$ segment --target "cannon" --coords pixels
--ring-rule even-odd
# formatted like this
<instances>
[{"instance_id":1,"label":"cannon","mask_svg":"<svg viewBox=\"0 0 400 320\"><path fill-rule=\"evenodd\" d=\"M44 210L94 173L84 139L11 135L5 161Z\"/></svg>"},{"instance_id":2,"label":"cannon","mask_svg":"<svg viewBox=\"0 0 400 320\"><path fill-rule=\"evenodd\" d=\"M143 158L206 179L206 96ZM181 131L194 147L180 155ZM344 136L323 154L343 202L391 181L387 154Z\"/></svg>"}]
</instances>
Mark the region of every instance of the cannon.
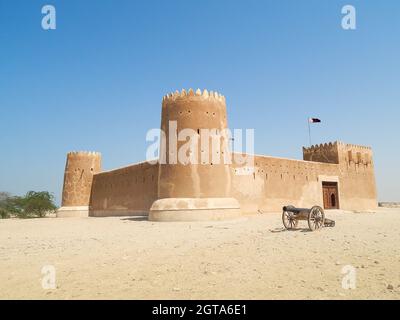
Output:
<instances>
[{"instance_id":1,"label":"cannon","mask_svg":"<svg viewBox=\"0 0 400 320\"><path fill-rule=\"evenodd\" d=\"M297 228L298 222L300 220L306 220L311 231L319 230L324 226L328 227L332 227L336 224L333 220L327 219L326 220L324 210L319 206L313 206L311 209L307 208L297 208L291 205L283 207L282 219L284 227L288 230L291 230Z\"/></svg>"}]
</instances>

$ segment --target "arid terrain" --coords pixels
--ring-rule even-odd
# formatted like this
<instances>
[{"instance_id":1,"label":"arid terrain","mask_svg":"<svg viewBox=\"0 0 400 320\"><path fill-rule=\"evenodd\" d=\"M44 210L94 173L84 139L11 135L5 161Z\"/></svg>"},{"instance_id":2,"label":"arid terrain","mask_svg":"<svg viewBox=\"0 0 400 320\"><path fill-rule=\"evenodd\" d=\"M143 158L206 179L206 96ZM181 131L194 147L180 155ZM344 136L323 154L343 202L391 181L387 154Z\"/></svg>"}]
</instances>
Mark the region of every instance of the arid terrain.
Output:
<instances>
[{"instance_id":1,"label":"arid terrain","mask_svg":"<svg viewBox=\"0 0 400 320\"><path fill-rule=\"evenodd\" d=\"M400 208L380 208L372 213L353 213L337 211L326 211L326 217L336 220L336 227L309 233L306 222L301 222L297 231L282 230L281 214L258 214L233 221L190 223L183 222L175 223L150 222L141 217L81 218L53 218L18 220L14 219L0 220L0 299L32 299L272 299L400 299ZM56 289L42 289L42 268L47 265L54 266L56 273ZM342 268L347 265L354 267L356 278L356 289L342 289Z\"/></svg>"}]
</instances>

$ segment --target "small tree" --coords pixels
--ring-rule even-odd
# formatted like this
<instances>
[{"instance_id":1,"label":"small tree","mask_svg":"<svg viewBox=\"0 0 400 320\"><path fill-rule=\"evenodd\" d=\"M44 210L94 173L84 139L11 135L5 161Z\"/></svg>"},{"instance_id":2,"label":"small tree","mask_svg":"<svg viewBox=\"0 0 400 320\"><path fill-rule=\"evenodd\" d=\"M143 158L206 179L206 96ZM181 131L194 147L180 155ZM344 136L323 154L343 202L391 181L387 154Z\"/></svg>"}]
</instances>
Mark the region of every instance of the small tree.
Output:
<instances>
[{"instance_id":1,"label":"small tree","mask_svg":"<svg viewBox=\"0 0 400 320\"><path fill-rule=\"evenodd\" d=\"M14 198L14 207L18 216L22 218L35 217L44 217L47 213L55 211L56 207L54 203L54 196L46 191L37 192L33 191L29 191L24 197L18 197Z\"/></svg>"},{"instance_id":2,"label":"small tree","mask_svg":"<svg viewBox=\"0 0 400 320\"><path fill-rule=\"evenodd\" d=\"M9 208L10 203L9 202L10 197L9 193L5 192L0 192L0 218L3 219L8 218L10 217Z\"/></svg>"},{"instance_id":3,"label":"small tree","mask_svg":"<svg viewBox=\"0 0 400 320\"><path fill-rule=\"evenodd\" d=\"M40 217L44 217L47 213L52 212L56 209L54 202L54 196L47 191L37 192L33 191L29 191L25 196L15 196L11 197L8 193L0 192L0 218L8 218L12 215L21 218Z\"/></svg>"}]
</instances>

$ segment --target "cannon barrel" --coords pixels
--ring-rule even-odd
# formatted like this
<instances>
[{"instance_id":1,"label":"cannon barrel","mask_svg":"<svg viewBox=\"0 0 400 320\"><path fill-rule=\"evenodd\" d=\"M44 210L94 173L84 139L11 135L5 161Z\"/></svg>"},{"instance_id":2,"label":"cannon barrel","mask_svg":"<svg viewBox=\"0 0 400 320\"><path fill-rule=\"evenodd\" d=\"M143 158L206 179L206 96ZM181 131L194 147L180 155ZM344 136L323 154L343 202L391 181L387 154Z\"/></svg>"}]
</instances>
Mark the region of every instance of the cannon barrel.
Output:
<instances>
[{"instance_id":1,"label":"cannon barrel","mask_svg":"<svg viewBox=\"0 0 400 320\"><path fill-rule=\"evenodd\" d=\"M306 208L298 208L291 205L288 205L283 207L283 211L295 213L297 214L298 213L306 213L308 214L311 210L312 209Z\"/></svg>"}]
</instances>

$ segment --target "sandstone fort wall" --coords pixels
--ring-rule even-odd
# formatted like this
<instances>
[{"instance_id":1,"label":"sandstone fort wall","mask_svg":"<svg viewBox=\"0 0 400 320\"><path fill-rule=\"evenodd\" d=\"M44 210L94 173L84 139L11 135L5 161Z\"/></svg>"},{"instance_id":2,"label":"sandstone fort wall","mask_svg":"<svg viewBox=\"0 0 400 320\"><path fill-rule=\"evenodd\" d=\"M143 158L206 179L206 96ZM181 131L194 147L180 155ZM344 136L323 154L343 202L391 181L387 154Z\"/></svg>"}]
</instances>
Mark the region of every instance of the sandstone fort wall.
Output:
<instances>
[{"instance_id":1,"label":"sandstone fort wall","mask_svg":"<svg viewBox=\"0 0 400 320\"><path fill-rule=\"evenodd\" d=\"M63 189L62 198L62 207L75 206L86 206L88 205L91 192L93 176L97 173L101 171L101 155L96 152L88 152L83 151L79 152L69 152L67 155L67 159L65 168Z\"/></svg>"},{"instance_id":2,"label":"sandstone fort wall","mask_svg":"<svg viewBox=\"0 0 400 320\"><path fill-rule=\"evenodd\" d=\"M263 212L280 211L284 205L294 205L298 207L324 206L330 198L335 202L335 207L346 210L369 210L377 207L373 157L372 149L368 147L337 142L311 146L303 149L303 160L286 159L259 155L250 156L254 160L241 165L235 161L230 165L223 162L232 155L226 145L229 139L225 130L228 128L225 97L217 93L190 89L169 94L162 99L161 129L166 134L161 138L160 163L152 164L144 162L101 173L101 154L90 152L73 152L68 154L64 177L62 207L59 211L58 216L100 216L149 215L150 220L164 221L195 220L216 220L237 217L241 214ZM212 149L213 141L210 136L207 144L203 145L203 129L210 130L219 138L223 146L216 154L217 159L203 158L203 155L215 155ZM179 163L177 154L184 147L185 154L191 156L194 152L198 163ZM187 148L189 141L200 141L193 147ZM178 135L177 141L171 141L171 137ZM183 137L179 135L185 130ZM171 122L177 125L171 127Z\"/></svg>"},{"instance_id":3,"label":"sandstone fort wall","mask_svg":"<svg viewBox=\"0 0 400 320\"><path fill-rule=\"evenodd\" d=\"M253 168L247 168L240 165L233 164L232 197L238 199L243 213L247 213L280 211L283 205L291 204L300 207L309 207L316 205L323 207L323 197L322 182L336 182L338 186L339 208L345 210L369 210L377 208L375 179L372 158L372 152L370 148L359 146L336 143L341 149L336 152L329 151L334 160L318 152L318 160L324 158L327 162L306 161L254 155L254 172L249 174ZM362 159L368 159L368 161L356 163L348 160L347 155L349 151L356 154L361 152L363 155Z\"/></svg>"},{"instance_id":4,"label":"sandstone fort wall","mask_svg":"<svg viewBox=\"0 0 400 320\"><path fill-rule=\"evenodd\" d=\"M243 213L255 213L259 211L265 212L280 211L283 205L287 205L291 204L300 207L310 207L314 205L322 205L322 187L321 176L325 176L325 180L337 180L338 174L338 166L334 164L321 163L297 160L260 156L254 156L254 172L251 173L252 168L247 168L249 174L242 174L245 169L243 166L233 164L232 168L234 172L233 176L232 191L232 196L238 199Z\"/></svg>"},{"instance_id":5,"label":"sandstone fort wall","mask_svg":"<svg viewBox=\"0 0 400 320\"><path fill-rule=\"evenodd\" d=\"M152 204L157 198L158 170L158 165L153 165L146 162L136 164L122 168L100 173L94 176L92 190L90 200L90 205L89 216L99 216L147 215Z\"/></svg>"},{"instance_id":6,"label":"sandstone fort wall","mask_svg":"<svg viewBox=\"0 0 400 320\"><path fill-rule=\"evenodd\" d=\"M224 150L218 151L218 161L213 162L210 156L203 160L203 156L212 154L212 140L208 138L208 146L200 145L200 137L203 129L213 130L215 135L221 134L227 127L227 123L225 97L215 92L189 90L188 92L182 89L182 92L176 92L164 97L162 105L161 128L166 134L166 152L168 165L160 165L160 174L158 194L160 198L187 198L210 197L227 197L230 191L230 169L223 163ZM176 151L181 149L189 141L189 137L198 144L193 148L196 152L195 156L201 165L183 164L176 161L177 156ZM174 148L173 144L169 138L171 133L169 123L176 120L178 133L189 129L188 136L184 141L177 141L177 148Z\"/></svg>"}]
</instances>

